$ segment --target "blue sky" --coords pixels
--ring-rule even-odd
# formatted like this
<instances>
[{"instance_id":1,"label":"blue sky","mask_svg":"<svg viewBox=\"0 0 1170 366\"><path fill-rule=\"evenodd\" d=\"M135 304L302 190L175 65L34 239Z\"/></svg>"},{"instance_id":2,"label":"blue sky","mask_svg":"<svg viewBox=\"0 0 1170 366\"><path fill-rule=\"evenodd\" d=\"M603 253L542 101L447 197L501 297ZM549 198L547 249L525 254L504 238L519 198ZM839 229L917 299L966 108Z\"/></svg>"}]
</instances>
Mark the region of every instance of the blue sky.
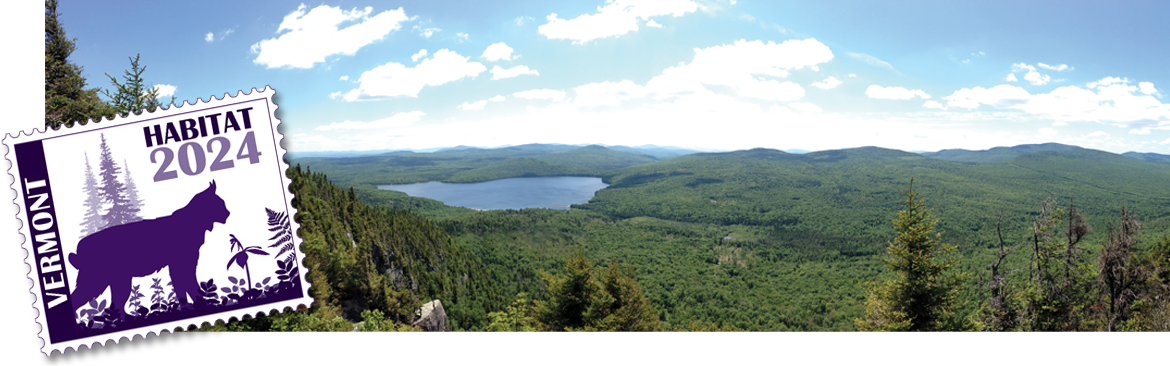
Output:
<instances>
[{"instance_id":1,"label":"blue sky","mask_svg":"<svg viewBox=\"0 0 1170 366\"><path fill-rule=\"evenodd\" d=\"M270 84L276 91L287 145L291 151L417 149L459 145L494 146L534 143L666 145L708 150L763 148L819 150L873 145L904 150L978 149L1027 143L1060 142L1111 151L1170 152L1170 72L1166 67L1170 29L1162 19L1170 10L1166 2L978 2L955 4L928 2L702 0L592 1L411 1L389 2L349 1L185 4L127 1L118 6L66 0L59 7L66 30L79 41L73 60L84 67L92 86L109 87L103 73L118 74L128 66L127 56L141 53L147 79L182 102Z\"/></svg>"}]
</instances>

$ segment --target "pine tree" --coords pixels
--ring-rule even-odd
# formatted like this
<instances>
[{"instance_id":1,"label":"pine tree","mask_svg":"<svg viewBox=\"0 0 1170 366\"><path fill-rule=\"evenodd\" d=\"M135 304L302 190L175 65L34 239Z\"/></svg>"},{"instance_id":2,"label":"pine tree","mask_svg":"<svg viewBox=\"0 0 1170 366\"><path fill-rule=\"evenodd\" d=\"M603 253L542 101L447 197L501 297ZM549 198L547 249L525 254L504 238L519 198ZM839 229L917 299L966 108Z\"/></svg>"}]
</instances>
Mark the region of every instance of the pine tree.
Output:
<instances>
[{"instance_id":1,"label":"pine tree","mask_svg":"<svg viewBox=\"0 0 1170 366\"><path fill-rule=\"evenodd\" d=\"M62 125L71 126L75 120L84 123L89 119L97 119L110 113L109 108L97 95L98 89L86 89L86 79L81 76L83 68L67 60L75 48L75 39L68 38L58 18L57 0L46 0L45 5L45 126L56 129Z\"/></svg>"},{"instance_id":2,"label":"pine tree","mask_svg":"<svg viewBox=\"0 0 1170 366\"><path fill-rule=\"evenodd\" d=\"M99 174L101 181L100 192L103 202L111 206L102 217L105 222L103 228L115 226L127 223L133 218L130 213L124 184L117 179L121 169L116 164L103 133L101 137L102 141L100 146L101 152L99 164Z\"/></svg>"},{"instance_id":3,"label":"pine tree","mask_svg":"<svg viewBox=\"0 0 1170 366\"><path fill-rule=\"evenodd\" d=\"M83 188L86 198L83 204L86 210L82 225L82 238L96 232L105 226L101 213L102 204L102 200L96 178L94 176L86 153L85 158L85 183Z\"/></svg>"},{"instance_id":4,"label":"pine tree","mask_svg":"<svg viewBox=\"0 0 1170 366\"><path fill-rule=\"evenodd\" d=\"M898 212L898 217L893 221L898 235L888 248L888 253L882 259L897 278L871 283L867 292L866 318L854 320L857 328L864 331L942 331L965 330L968 325L957 317L958 297L964 276L949 269L958 263L951 255L956 251L955 247L941 242L941 233L935 233L934 227L938 222L931 210L924 209L924 200L914 200L918 193L913 191L913 178L909 192L903 192L907 209Z\"/></svg>"},{"instance_id":5,"label":"pine tree","mask_svg":"<svg viewBox=\"0 0 1170 366\"><path fill-rule=\"evenodd\" d=\"M124 171L127 203L127 214L129 217L127 223L140 221L143 219L140 213L141 209L144 205L143 199L139 195L136 185L133 180L130 172L128 163L124 160L125 172Z\"/></svg>"}]
</instances>

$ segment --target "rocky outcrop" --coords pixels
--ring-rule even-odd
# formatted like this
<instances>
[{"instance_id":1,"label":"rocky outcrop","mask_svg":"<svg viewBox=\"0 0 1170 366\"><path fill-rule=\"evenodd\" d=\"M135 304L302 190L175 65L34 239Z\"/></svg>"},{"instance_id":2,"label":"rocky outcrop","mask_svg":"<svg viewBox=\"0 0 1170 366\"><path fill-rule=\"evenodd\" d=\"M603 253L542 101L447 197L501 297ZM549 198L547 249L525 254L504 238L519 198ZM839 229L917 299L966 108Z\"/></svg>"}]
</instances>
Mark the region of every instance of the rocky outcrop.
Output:
<instances>
[{"instance_id":1,"label":"rocky outcrop","mask_svg":"<svg viewBox=\"0 0 1170 366\"><path fill-rule=\"evenodd\" d=\"M420 309L416 310L416 315L420 318L411 325L417 326L424 331L431 332L444 332L448 331L448 325L447 316L440 300L435 300L423 305Z\"/></svg>"}]
</instances>

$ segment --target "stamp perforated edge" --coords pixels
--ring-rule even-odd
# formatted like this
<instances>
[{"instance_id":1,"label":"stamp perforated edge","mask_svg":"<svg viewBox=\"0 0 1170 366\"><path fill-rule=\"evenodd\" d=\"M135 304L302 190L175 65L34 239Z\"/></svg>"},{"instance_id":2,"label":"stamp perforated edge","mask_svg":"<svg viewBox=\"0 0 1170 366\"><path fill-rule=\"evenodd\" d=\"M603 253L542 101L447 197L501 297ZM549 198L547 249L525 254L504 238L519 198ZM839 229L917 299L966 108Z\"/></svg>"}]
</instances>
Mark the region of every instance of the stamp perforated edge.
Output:
<instances>
[{"instance_id":1,"label":"stamp perforated edge","mask_svg":"<svg viewBox=\"0 0 1170 366\"><path fill-rule=\"evenodd\" d=\"M288 152L281 144L285 137L278 129L282 122L275 116L279 107L273 99L276 91L269 85L262 90L252 88L248 94L239 89L234 96L224 92L222 99L211 95L206 102L201 97L193 103L184 100L182 106L173 104L165 109L158 109L154 112L143 112L137 115L117 116L112 119L90 120L85 124L76 124L71 128L19 130L15 134L6 133L2 141L6 148L5 157L9 163L8 175L13 179L9 189L15 193L13 204L17 207L16 218L19 222L18 233L23 237L21 244L26 253L24 261L30 271L25 276L30 282L29 292L36 298L31 305L38 312L34 320L41 326L37 336L45 343L41 350L46 356L51 356L55 350L62 354L69 349L80 352L81 346L93 349L95 344L104 345L111 340L117 345L123 337L132 342L137 335L143 338L152 333L159 337L164 331L171 332L177 328L187 329L192 326L201 327L204 322L214 325L217 320L229 321L242 319L245 314L255 317L259 314L267 315L272 309L283 312L286 307L294 309L301 305L309 308L314 300L309 295L308 271L304 264L305 255L300 248L303 241L298 234L301 225L294 218L297 211L291 202L294 197L290 190L291 180L287 174L288 164L283 158ZM184 113L194 108L212 108L220 106L241 97L263 97L272 106L268 111L274 136L280 135L275 145L279 155L277 164L281 169L280 175L285 193L286 206L290 211L290 224L293 232L294 250L299 259L297 263L304 297L213 314L71 340L54 344L50 343L39 282L32 278L32 271L36 267L28 224L22 214L24 209L22 192L18 188L18 178L14 173L20 170L14 155L14 146L22 142L105 128Z\"/></svg>"}]
</instances>

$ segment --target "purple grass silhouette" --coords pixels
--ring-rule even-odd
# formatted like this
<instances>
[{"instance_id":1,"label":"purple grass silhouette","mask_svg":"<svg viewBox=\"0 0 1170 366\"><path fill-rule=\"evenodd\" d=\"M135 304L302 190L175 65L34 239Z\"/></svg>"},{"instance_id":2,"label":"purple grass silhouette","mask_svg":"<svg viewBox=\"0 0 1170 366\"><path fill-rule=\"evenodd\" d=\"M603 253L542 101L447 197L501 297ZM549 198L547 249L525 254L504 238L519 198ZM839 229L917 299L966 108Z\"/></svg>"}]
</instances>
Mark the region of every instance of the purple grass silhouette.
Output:
<instances>
[{"instance_id":1,"label":"purple grass silhouette","mask_svg":"<svg viewBox=\"0 0 1170 366\"><path fill-rule=\"evenodd\" d=\"M86 237L79 242L76 253L68 254L68 261L78 270L76 286L72 294L75 311L110 287L112 295L110 307L125 316L124 308L130 295L132 278L146 276L169 266L171 282L179 304L188 305L188 294L198 304L203 297L196 276L200 248L203 244L204 231L211 231L215 223L225 224L230 214L223 199L216 195L216 185L213 180L207 189L195 195L187 205L175 211L172 215L109 227Z\"/></svg>"}]
</instances>

